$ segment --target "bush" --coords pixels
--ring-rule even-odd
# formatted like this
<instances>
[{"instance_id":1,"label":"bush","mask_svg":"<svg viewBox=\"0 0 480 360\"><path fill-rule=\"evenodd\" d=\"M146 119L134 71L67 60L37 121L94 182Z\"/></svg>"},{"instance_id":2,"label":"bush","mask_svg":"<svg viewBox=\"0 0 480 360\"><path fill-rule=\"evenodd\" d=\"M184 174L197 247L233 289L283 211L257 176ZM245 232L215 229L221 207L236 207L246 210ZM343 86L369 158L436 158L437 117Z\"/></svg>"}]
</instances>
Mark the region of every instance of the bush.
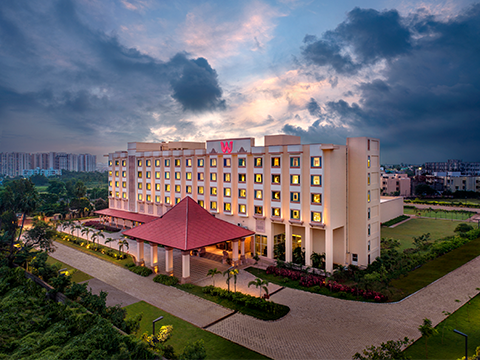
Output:
<instances>
[{"instance_id":1,"label":"bush","mask_svg":"<svg viewBox=\"0 0 480 360\"><path fill-rule=\"evenodd\" d=\"M132 266L127 268L129 269L129 270L135 273L144 277L146 277L153 273L153 271L149 268L142 266Z\"/></svg>"},{"instance_id":2,"label":"bush","mask_svg":"<svg viewBox=\"0 0 480 360\"><path fill-rule=\"evenodd\" d=\"M175 285L179 282L178 278L174 277L175 276L170 276L162 274L158 274L160 275L156 275L153 279L154 282L160 283L164 285L170 286L174 286Z\"/></svg>"},{"instance_id":3,"label":"bush","mask_svg":"<svg viewBox=\"0 0 480 360\"><path fill-rule=\"evenodd\" d=\"M409 216L403 215L401 215L382 224L382 226L384 226L389 227L401 222L409 218Z\"/></svg>"},{"instance_id":4,"label":"bush","mask_svg":"<svg viewBox=\"0 0 480 360\"><path fill-rule=\"evenodd\" d=\"M203 338L192 343L187 344L185 347L182 355L179 356L180 360L201 360L205 359L207 355L206 352Z\"/></svg>"}]
</instances>

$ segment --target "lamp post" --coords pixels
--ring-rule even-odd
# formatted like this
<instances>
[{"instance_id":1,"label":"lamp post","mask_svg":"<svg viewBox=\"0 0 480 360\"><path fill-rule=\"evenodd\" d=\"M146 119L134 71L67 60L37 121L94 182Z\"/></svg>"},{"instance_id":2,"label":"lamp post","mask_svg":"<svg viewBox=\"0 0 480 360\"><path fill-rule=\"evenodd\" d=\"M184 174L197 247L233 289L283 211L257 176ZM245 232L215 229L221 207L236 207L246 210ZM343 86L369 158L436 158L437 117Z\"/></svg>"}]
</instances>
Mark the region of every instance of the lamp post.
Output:
<instances>
[{"instance_id":1,"label":"lamp post","mask_svg":"<svg viewBox=\"0 0 480 360\"><path fill-rule=\"evenodd\" d=\"M468 335L465 334L455 329L453 331L456 333L465 337L465 360L468 360Z\"/></svg>"},{"instance_id":2,"label":"lamp post","mask_svg":"<svg viewBox=\"0 0 480 360\"><path fill-rule=\"evenodd\" d=\"M154 339L156 339L155 334L155 324L158 320L159 321L163 319L163 316L160 316L160 317L152 321L154 322L152 322L153 328L153 333Z\"/></svg>"}]
</instances>

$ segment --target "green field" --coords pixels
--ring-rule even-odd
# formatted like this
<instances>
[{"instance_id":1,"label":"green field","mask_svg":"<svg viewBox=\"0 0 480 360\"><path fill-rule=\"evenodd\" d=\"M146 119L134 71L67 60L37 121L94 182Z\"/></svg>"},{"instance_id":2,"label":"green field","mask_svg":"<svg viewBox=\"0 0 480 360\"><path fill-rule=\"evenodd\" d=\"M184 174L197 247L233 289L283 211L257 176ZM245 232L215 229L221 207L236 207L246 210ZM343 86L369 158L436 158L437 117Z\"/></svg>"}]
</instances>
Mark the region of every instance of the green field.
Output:
<instances>
[{"instance_id":1,"label":"green field","mask_svg":"<svg viewBox=\"0 0 480 360\"><path fill-rule=\"evenodd\" d=\"M60 269L64 269L66 268L68 272L68 274L72 274L73 273L72 277L72 281L78 283L88 280L93 278L93 277L77 269L76 269L69 265L50 257L47 258L47 263L51 265L57 263L61 265Z\"/></svg>"},{"instance_id":2,"label":"green field","mask_svg":"<svg viewBox=\"0 0 480 360\"><path fill-rule=\"evenodd\" d=\"M404 208L404 213L408 215L415 215L423 217L427 217L435 219L443 219L456 221L460 221L468 219L474 215L475 215L475 212L464 212L466 213L454 211L441 210L433 211L426 209L420 209Z\"/></svg>"},{"instance_id":3,"label":"green field","mask_svg":"<svg viewBox=\"0 0 480 360\"><path fill-rule=\"evenodd\" d=\"M143 315L137 337L141 337L144 332L152 333L152 321L160 316L164 317L162 320L156 323L156 331L163 325L173 325L173 332L171 337L166 344L173 346L177 355L181 354L185 346L190 342L194 342L200 339L204 339L207 355L207 359L269 359L264 356L239 345L207 331L193 325L151 305L143 301L125 307L128 313L127 318L133 316L138 313L143 313Z\"/></svg>"}]
</instances>

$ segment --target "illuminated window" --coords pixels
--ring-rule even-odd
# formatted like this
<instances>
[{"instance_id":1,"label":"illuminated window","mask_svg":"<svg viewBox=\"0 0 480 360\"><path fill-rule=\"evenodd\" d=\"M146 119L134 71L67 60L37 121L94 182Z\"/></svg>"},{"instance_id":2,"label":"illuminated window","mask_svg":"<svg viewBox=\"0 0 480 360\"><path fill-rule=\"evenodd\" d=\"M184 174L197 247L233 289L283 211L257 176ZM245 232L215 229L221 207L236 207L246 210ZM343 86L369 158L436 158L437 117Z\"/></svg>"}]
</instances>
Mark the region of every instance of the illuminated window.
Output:
<instances>
[{"instance_id":1,"label":"illuminated window","mask_svg":"<svg viewBox=\"0 0 480 360\"><path fill-rule=\"evenodd\" d=\"M280 158L278 157L274 157L271 159L272 163L272 167L280 167Z\"/></svg>"},{"instance_id":2,"label":"illuminated window","mask_svg":"<svg viewBox=\"0 0 480 360\"><path fill-rule=\"evenodd\" d=\"M231 203L224 203L224 211L227 212L231 212Z\"/></svg>"},{"instance_id":3,"label":"illuminated window","mask_svg":"<svg viewBox=\"0 0 480 360\"><path fill-rule=\"evenodd\" d=\"M254 158L254 166L257 167L262 167L263 163L263 159L260 157L256 158Z\"/></svg>"},{"instance_id":4,"label":"illuminated window","mask_svg":"<svg viewBox=\"0 0 480 360\"><path fill-rule=\"evenodd\" d=\"M171 189L170 184L165 184L165 190L166 192L170 192Z\"/></svg>"},{"instance_id":5,"label":"illuminated window","mask_svg":"<svg viewBox=\"0 0 480 360\"><path fill-rule=\"evenodd\" d=\"M181 178L181 173L179 172L175 172L175 178L176 180L180 180Z\"/></svg>"},{"instance_id":6,"label":"illuminated window","mask_svg":"<svg viewBox=\"0 0 480 360\"><path fill-rule=\"evenodd\" d=\"M231 167L231 158L224 158L224 167Z\"/></svg>"},{"instance_id":7,"label":"illuminated window","mask_svg":"<svg viewBox=\"0 0 480 360\"><path fill-rule=\"evenodd\" d=\"M165 167L170 167L170 159L165 159Z\"/></svg>"},{"instance_id":8,"label":"illuminated window","mask_svg":"<svg viewBox=\"0 0 480 360\"><path fill-rule=\"evenodd\" d=\"M311 175L311 185L316 186L320 186L322 185L322 181L320 180L322 180L321 175Z\"/></svg>"},{"instance_id":9,"label":"illuminated window","mask_svg":"<svg viewBox=\"0 0 480 360\"><path fill-rule=\"evenodd\" d=\"M139 168L140 167L142 166L142 160L138 160L137 163ZM117 166L118 164L118 160L116 164Z\"/></svg>"},{"instance_id":10,"label":"illuminated window","mask_svg":"<svg viewBox=\"0 0 480 360\"><path fill-rule=\"evenodd\" d=\"M191 172L187 172L186 175L186 179L188 180L192 180L192 173Z\"/></svg>"},{"instance_id":11,"label":"illuminated window","mask_svg":"<svg viewBox=\"0 0 480 360\"><path fill-rule=\"evenodd\" d=\"M367 201L370 202L371 200L371 196L370 189L367 194Z\"/></svg>"},{"instance_id":12,"label":"illuminated window","mask_svg":"<svg viewBox=\"0 0 480 360\"><path fill-rule=\"evenodd\" d=\"M146 178L149 179L151 178L151 173L152 172L148 171L146 173Z\"/></svg>"},{"instance_id":13,"label":"illuminated window","mask_svg":"<svg viewBox=\"0 0 480 360\"><path fill-rule=\"evenodd\" d=\"M367 231L369 237L371 234L371 226L369 223L368 226Z\"/></svg>"},{"instance_id":14,"label":"illuminated window","mask_svg":"<svg viewBox=\"0 0 480 360\"><path fill-rule=\"evenodd\" d=\"M197 160L197 166L200 167L204 167L204 160L205 159L201 158Z\"/></svg>"},{"instance_id":15,"label":"illuminated window","mask_svg":"<svg viewBox=\"0 0 480 360\"><path fill-rule=\"evenodd\" d=\"M138 194L138 200L141 201L143 200L143 195L142 194Z\"/></svg>"},{"instance_id":16,"label":"illuminated window","mask_svg":"<svg viewBox=\"0 0 480 360\"><path fill-rule=\"evenodd\" d=\"M239 182L246 182L246 174L239 174Z\"/></svg>"},{"instance_id":17,"label":"illuminated window","mask_svg":"<svg viewBox=\"0 0 480 360\"><path fill-rule=\"evenodd\" d=\"M231 188L224 188L224 196L226 197L230 197L231 195Z\"/></svg>"},{"instance_id":18,"label":"illuminated window","mask_svg":"<svg viewBox=\"0 0 480 360\"><path fill-rule=\"evenodd\" d=\"M149 190L151 190L151 183L147 183L146 185L146 189Z\"/></svg>"},{"instance_id":19,"label":"illuminated window","mask_svg":"<svg viewBox=\"0 0 480 360\"><path fill-rule=\"evenodd\" d=\"M321 161L321 157L311 157L311 167L314 168L320 168L322 166Z\"/></svg>"},{"instance_id":20,"label":"illuminated window","mask_svg":"<svg viewBox=\"0 0 480 360\"><path fill-rule=\"evenodd\" d=\"M217 159L215 158L211 158L210 161L210 166L212 167L216 167L217 165Z\"/></svg>"},{"instance_id":21,"label":"illuminated window","mask_svg":"<svg viewBox=\"0 0 480 360\"><path fill-rule=\"evenodd\" d=\"M280 217L281 215L281 209L279 208L272 208L272 216L276 217Z\"/></svg>"},{"instance_id":22,"label":"illuminated window","mask_svg":"<svg viewBox=\"0 0 480 360\"><path fill-rule=\"evenodd\" d=\"M197 174L198 176L198 180L203 181L204 181L204 174L205 173L201 172Z\"/></svg>"},{"instance_id":23,"label":"illuminated window","mask_svg":"<svg viewBox=\"0 0 480 360\"><path fill-rule=\"evenodd\" d=\"M210 173L210 180L213 181L217 181L217 173Z\"/></svg>"},{"instance_id":24,"label":"illuminated window","mask_svg":"<svg viewBox=\"0 0 480 360\"><path fill-rule=\"evenodd\" d=\"M109 160L108 165L111 166L112 166L112 160Z\"/></svg>"},{"instance_id":25,"label":"illuminated window","mask_svg":"<svg viewBox=\"0 0 480 360\"><path fill-rule=\"evenodd\" d=\"M156 173L155 171L155 177L156 179L160 179L161 175L161 173L157 171Z\"/></svg>"},{"instance_id":26,"label":"illuminated window","mask_svg":"<svg viewBox=\"0 0 480 360\"><path fill-rule=\"evenodd\" d=\"M156 185L155 183L155 189L156 191L160 191L161 189L161 185L157 183Z\"/></svg>"},{"instance_id":27,"label":"illuminated window","mask_svg":"<svg viewBox=\"0 0 480 360\"><path fill-rule=\"evenodd\" d=\"M210 209L216 211L217 209L217 202L215 201L211 201L210 204Z\"/></svg>"},{"instance_id":28,"label":"illuminated window","mask_svg":"<svg viewBox=\"0 0 480 360\"><path fill-rule=\"evenodd\" d=\"M116 160L115 162L115 166L119 166L119 160ZM141 166L140 164L139 166Z\"/></svg>"},{"instance_id":29,"label":"illuminated window","mask_svg":"<svg viewBox=\"0 0 480 360\"><path fill-rule=\"evenodd\" d=\"M155 161L155 165L156 167L160 167L161 165L160 159L156 159Z\"/></svg>"},{"instance_id":30,"label":"illuminated window","mask_svg":"<svg viewBox=\"0 0 480 360\"><path fill-rule=\"evenodd\" d=\"M242 214L246 214L246 205L244 204L239 204L239 213Z\"/></svg>"},{"instance_id":31,"label":"illuminated window","mask_svg":"<svg viewBox=\"0 0 480 360\"><path fill-rule=\"evenodd\" d=\"M229 173L224 173L224 182L231 182L231 174Z\"/></svg>"},{"instance_id":32,"label":"illuminated window","mask_svg":"<svg viewBox=\"0 0 480 360\"><path fill-rule=\"evenodd\" d=\"M367 185L370 185L371 177L370 173L368 173L367 178Z\"/></svg>"},{"instance_id":33,"label":"illuminated window","mask_svg":"<svg viewBox=\"0 0 480 360\"><path fill-rule=\"evenodd\" d=\"M321 204L321 194L313 193L311 195L311 203L317 204Z\"/></svg>"},{"instance_id":34,"label":"illuminated window","mask_svg":"<svg viewBox=\"0 0 480 360\"><path fill-rule=\"evenodd\" d=\"M125 199L127 199L127 193L125 192L122 193L122 198Z\"/></svg>"},{"instance_id":35,"label":"illuminated window","mask_svg":"<svg viewBox=\"0 0 480 360\"><path fill-rule=\"evenodd\" d=\"M178 204L181 200L181 198L177 198L179 197L175 198L175 203Z\"/></svg>"},{"instance_id":36,"label":"illuminated window","mask_svg":"<svg viewBox=\"0 0 480 360\"><path fill-rule=\"evenodd\" d=\"M147 195L146 198L147 202L151 202L151 195Z\"/></svg>"},{"instance_id":37,"label":"illuminated window","mask_svg":"<svg viewBox=\"0 0 480 360\"><path fill-rule=\"evenodd\" d=\"M143 184L142 183L138 183L138 189L142 189L143 188Z\"/></svg>"},{"instance_id":38,"label":"illuminated window","mask_svg":"<svg viewBox=\"0 0 480 360\"><path fill-rule=\"evenodd\" d=\"M127 176L127 172L126 171L122 171L122 177L126 177Z\"/></svg>"},{"instance_id":39,"label":"illuminated window","mask_svg":"<svg viewBox=\"0 0 480 360\"><path fill-rule=\"evenodd\" d=\"M193 159L190 158L186 159L186 165L187 167L191 167L192 165L192 160Z\"/></svg>"},{"instance_id":40,"label":"illuminated window","mask_svg":"<svg viewBox=\"0 0 480 360\"><path fill-rule=\"evenodd\" d=\"M117 181L115 181L115 187L119 187L119 182Z\"/></svg>"},{"instance_id":41,"label":"illuminated window","mask_svg":"<svg viewBox=\"0 0 480 360\"><path fill-rule=\"evenodd\" d=\"M151 160L146 160L146 166L149 167L151 166Z\"/></svg>"},{"instance_id":42,"label":"illuminated window","mask_svg":"<svg viewBox=\"0 0 480 360\"><path fill-rule=\"evenodd\" d=\"M198 186L198 192L197 190L198 194L204 194L204 186Z\"/></svg>"},{"instance_id":43,"label":"illuminated window","mask_svg":"<svg viewBox=\"0 0 480 360\"><path fill-rule=\"evenodd\" d=\"M166 196L165 199L165 204L170 204L170 196Z\"/></svg>"},{"instance_id":44,"label":"illuminated window","mask_svg":"<svg viewBox=\"0 0 480 360\"><path fill-rule=\"evenodd\" d=\"M160 203L161 199L160 201L160 196L158 195L156 196L155 197L155 201L156 203Z\"/></svg>"},{"instance_id":45,"label":"illuminated window","mask_svg":"<svg viewBox=\"0 0 480 360\"><path fill-rule=\"evenodd\" d=\"M141 171L139 171L137 175L138 175L138 178L142 178L143 175Z\"/></svg>"},{"instance_id":46,"label":"illuminated window","mask_svg":"<svg viewBox=\"0 0 480 360\"><path fill-rule=\"evenodd\" d=\"M281 199L280 196L280 191L272 191L272 200L276 200L277 201Z\"/></svg>"},{"instance_id":47,"label":"illuminated window","mask_svg":"<svg viewBox=\"0 0 480 360\"><path fill-rule=\"evenodd\" d=\"M217 195L217 188L215 187L211 187L210 190L210 194L213 195Z\"/></svg>"},{"instance_id":48,"label":"illuminated window","mask_svg":"<svg viewBox=\"0 0 480 360\"><path fill-rule=\"evenodd\" d=\"M263 206L255 206L254 209L254 213L257 215L263 215Z\"/></svg>"},{"instance_id":49,"label":"illuminated window","mask_svg":"<svg viewBox=\"0 0 480 360\"><path fill-rule=\"evenodd\" d=\"M126 167L126 160L122 160L122 166L125 167Z\"/></svg>"},{"instance_id":50,"label":"illuminated window","mask_svg":"<svg viewBox=\"0 0 480 360\"><path fill-rule=\"evenodd\" d=\"M239 198L246 198L246 189L239 189Z\"/></svg>"},{"instance_id":51,"label":"illuminated window","mask_svg":"<svg viewBox=\"0 0 480 360\"><path fill-rule=\"evenodd\" d=\"M109 176L112 176L112 171L110 169L109 174Z\"/></svg>"},{"instance_id":52,"label":"illuminated window","mask_svg":"<svg viewBox=\"0 0 480 360\"><path fill-rule=\"evenodd\" d=\"M290 175L290 183L293 185L299 185L300 183L300 175Z\"/></svg>"},{"instance_id":53,"label":"illuminated window","mask_svg":"<svg viewBox=\"0 0 480 360\"><path fill-rule=\"evenodd\" d=\"M109 186L112 187L112 181L109 181Z\"/></svg>"},{"instance_id":54,"label":"illuminated window","mask_svg":"<svg viewBox=\"0 0 480 360\"><path fill-rule=\"evenodd\" d=\"M198 204L203 207L204 207L204 200L198 200Z\"/></svg>"},{"instance_id":55,"label":"illuminated window","mask_svg":"<svg viewBox=\"0 0 480 360\"><path fill-rule=\"evenodd\" d=\"M322 216L321 212L311 212L311 220L312 222L321 223L322 221Z\"/></svg>"},{"instance_id":56,"label":"illuminated window","mask_svg":"<svg viewBox=\"0 0 480 360\"><path fill-rule=\"evenodd\" d=\"M244 158L239 158L238 161L238 166L241 167L245 167L246 165L246 159Z\"/></svg>"},{"instance_id":57,"label":"illuminated window","mask_svg":"<svg viewBox=\"0 0 480 360\"><path fill-rule=\"evenodd\" d=\"M292 209L290 210L291 214L290 215L291 219L298 220L300 219L300 210L296 210Z\"/></svg>"},{"instance_id":58,"label":"illuminated window","mask_svg":"<svg viewBox=\"0 0 480 360\"><path fill-rule=\"evenodd\" d=\"M115 171L115 176L118 177L119 175L119 171Z\"/></svg>"},{"instance_id":59,"label":"illuminated window","mask_svg":"<svg viewBox=\"0 0 480 360\"><path fill-rule=\"evenodd\" d=\"M122 187L125 188L127 187L127 183L125 182L126 181L122 182Z\"/></svg>"},{"instance_id":60,"label":"illuminated window","mask_svg":"<svg viewBox=\"0 0 480 360\"><path fill-rule=\"evenodd\" d=\"M371 159L369 155L367 158L367 167L370 168L371 164Z\"/></svg>"},{"instance_id":61,"label":"illuminated window","mask_svg":"<svg viewBox=\"0 0 480 360\"><path fill-rule=\"evenodd\" d=\"M119 198L119 192L117 192L115 193L117 198Z\"/></svg>"},{"instance_id":62,"label":"illuminated window","mask_svg":"<svg viewBox=\"0 0 480 360\"><path fill-rule=\"evenodd\" d=\"M300 202L300 193L298 192L293 192L289 193L291 194L291 202Z\"/></svg>"},{"instance_id":63,"label":"illuminated window","mask_svg":"<svg viewBox=\"0 0 480 360\"><path fill-rule=\"evenodd\" d=\"M370 220L371 216L371 210L369 207L367 210L367 219Z\"/></svg>"},{"instance_id":64,"label":"illuminated window","mask_svg":"<svg viewBox=\"0 0 480 360\"><path fill-rule=\"evenodd\" d=\"M168 172L165 172L165 179L170 179L170 172L166 171Z\"/></svg>"},{"instance_id":65,"label":"illuminated window","mask_svg":"<svg viewBox=\"0 0 480 360\"><path fill-rule=\"evenodd\" d=\"M181 191L181 186L179 185L175 185L175 191L176 193L180 193Z\"/></svg>"},{"instance_id":66,"label":"illuminated window","mask_svg":"<svg viewBox=\"0 0 480 360\"><path fill-rule=\"evenodd\" d=\"M272 183L275 184L280 184L280 180L281 178L279 174L276 174L272 175Z\"/></svg>"},{"instance_id":67,"label":"illuminated window","mask_svg":"<svg viewBox=\"0 0 480 360\"><path fill-rule=\"evenodd\" d=\"M181 159L178 159L178 158L174 160L175 167L180 167L181 165Z\"/></svg>"},{"instance_id":68,"label":"illuminated window","mask_svg":"<svg viewBox=\"0 0 480 360\"><path fill-rule=\"evenodd\" d=\"M263 181L263 175L261 174L255 174L255 183L262 183Z\"/></svg>"},{"instance_id":69,"label":"illuminated window","mask_svg":"<svg viewBox=\"0 0 480 360\"><path fill-rule=\"evenodd\" d=\"M296 168L300 167L300 158L298 157L291 157L290 160L290 165L292 168Z\"/></svg>"},{"instance_id":70,"label":"illuminated window","mask_svg":"<svg viewBox=\"0 0 480 360\"><path fill-rule=\"evenodd\" d=\"M263 199L263 191L261 190L255 190L255 191L254 195L255 199Z\"/></svg>"}]
</instances>

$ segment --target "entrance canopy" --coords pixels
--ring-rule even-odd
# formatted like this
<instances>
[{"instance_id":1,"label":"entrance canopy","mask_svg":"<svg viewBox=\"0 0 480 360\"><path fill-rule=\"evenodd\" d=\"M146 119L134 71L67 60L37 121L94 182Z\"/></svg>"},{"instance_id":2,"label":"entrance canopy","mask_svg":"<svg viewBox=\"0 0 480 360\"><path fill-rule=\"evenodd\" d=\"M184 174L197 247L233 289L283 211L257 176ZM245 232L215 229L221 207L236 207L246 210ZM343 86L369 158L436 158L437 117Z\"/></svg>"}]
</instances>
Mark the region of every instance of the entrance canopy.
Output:
<instances>
[{"instance_id":1,"label":"entrance canopy","mask_svg":"<svg viewBox=\"0 0 480 360\"><path fill-rule=\"evenodd\" d=\"M125 231L124 235L149 242L187 251L231 240L238 239L256 234L254 232L216 218L191 198L187 196L164 215L156 220L129 230Z\"/></svg>"},{"instance_id":2,"label":"entrance canopy","mask_svg":"<svg viewBox=\"0 0 480 360\"><path fill-rule=\"evenodd\" d=\"M100 215L113 217L136 222L143 223L147 223L157 219L159 219L159 217L155 216L135 213L107 208L109 209L106 209L95 211L95 213Z\"/></svg>"}]
</instances>

